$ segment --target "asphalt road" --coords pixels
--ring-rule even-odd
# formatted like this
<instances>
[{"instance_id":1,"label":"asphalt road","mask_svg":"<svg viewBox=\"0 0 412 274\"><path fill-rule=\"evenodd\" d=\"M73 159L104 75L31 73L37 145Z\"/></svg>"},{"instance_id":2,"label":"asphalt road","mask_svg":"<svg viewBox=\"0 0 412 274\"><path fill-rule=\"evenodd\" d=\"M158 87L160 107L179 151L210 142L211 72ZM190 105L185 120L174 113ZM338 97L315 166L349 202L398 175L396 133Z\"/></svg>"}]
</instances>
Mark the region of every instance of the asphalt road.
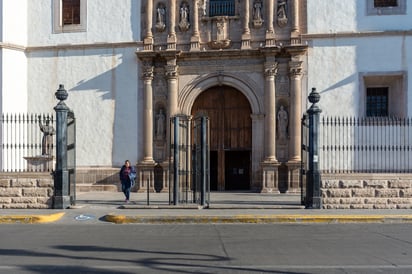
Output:
<instances>
[{"instance_id":1,"label":"asphalt road","mask_svg":"<svg viewBox=\"0 0 412 274\"><path fill-rule=\"evenodd\" d=\"M88 223L81 221L71 224L0 224L0 273L196 273L412 273L412 226L408 224L244 224L166 225L141 225L135 224L125 225Z\"/></svg>"}]
</instances>

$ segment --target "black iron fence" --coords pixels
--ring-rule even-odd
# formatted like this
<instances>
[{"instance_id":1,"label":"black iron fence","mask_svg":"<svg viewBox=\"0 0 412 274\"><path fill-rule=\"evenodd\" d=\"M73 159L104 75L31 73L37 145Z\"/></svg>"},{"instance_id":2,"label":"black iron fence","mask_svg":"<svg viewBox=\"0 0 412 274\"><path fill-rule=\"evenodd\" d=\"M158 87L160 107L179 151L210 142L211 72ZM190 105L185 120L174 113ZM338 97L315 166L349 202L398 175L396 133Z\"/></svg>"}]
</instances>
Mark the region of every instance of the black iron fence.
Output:
<instances>
[{"instance_id":1,"label":"black iron fence","mask_svg":"<svg viewBox=\"0 0 412 274\"><path fill-rule=\"evenodd\" d=\"M53 114L29 114L25 113L21 114L6 113L2 114L0 128L1 143L0 150L0 170L3 172L38 172L51 171L53 167L55 136L54 131L55 120Z\"/></svg>"},{"instance_id":2,"label":"black iron fence","mask_svg":"<svg viewBox=\"0 0 412 274\"><path fill-rule=\"evenodd\" d=\"M319 147L320 159L320 170L324 173L412 173L412 118L370 117L365 118L345 117L322 117L320 123Z\"/></svg>"}]
</instances>

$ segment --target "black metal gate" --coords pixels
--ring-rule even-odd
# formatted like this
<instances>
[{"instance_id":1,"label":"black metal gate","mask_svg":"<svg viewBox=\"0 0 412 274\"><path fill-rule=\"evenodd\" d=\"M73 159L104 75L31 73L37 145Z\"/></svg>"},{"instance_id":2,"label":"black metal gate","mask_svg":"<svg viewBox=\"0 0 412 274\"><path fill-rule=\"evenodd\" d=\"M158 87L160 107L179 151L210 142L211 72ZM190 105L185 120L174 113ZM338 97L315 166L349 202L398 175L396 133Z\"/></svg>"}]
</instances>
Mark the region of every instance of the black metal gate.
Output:
<instances>
[{"instance_id":1,"label":"black metal gate","mask_svg":"<svg viewBox=\"0 0 412 274\"><path fill-rule=\"evenodd\" d=\"M69 175L69 191L70 201L73 206L76 202L76 124L74 112L70 111L68 112L67 129L67 167Z\"/></svg>"},{"instance_id":2,"label":"black metal gate","mask_svg":"<svg viewBox=\"0 0 412 274\"><path fill-rule=\"evenodd\" d=\"M169 203L176 205L180 203L196 203L204 207L208 207L210 194L209 173L209 129L207 117L197 117L194 119L188 116L179 115L171 118L170 123L170 172Z\"/></svg>"}]
</instances>

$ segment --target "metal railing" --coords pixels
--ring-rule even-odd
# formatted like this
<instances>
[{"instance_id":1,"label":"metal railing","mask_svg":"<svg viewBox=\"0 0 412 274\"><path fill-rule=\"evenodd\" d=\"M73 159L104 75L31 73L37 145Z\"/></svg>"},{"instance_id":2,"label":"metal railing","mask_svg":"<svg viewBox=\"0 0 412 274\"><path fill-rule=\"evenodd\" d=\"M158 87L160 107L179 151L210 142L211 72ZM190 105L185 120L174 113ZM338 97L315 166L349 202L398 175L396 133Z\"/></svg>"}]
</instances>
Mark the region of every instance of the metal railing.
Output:
<instances>
[{"instance_id":1,"label":"metal railing","mask_svg":"<svg viewBox=\"0 0 412 274\"><path fill-rule=\"evenodd\" d=\"M235 2L232 0L227 0L223 1L211 1L209 4L209 15L210 17L217 16L234 16L235 14Z\"/></svg>"},{"instance_id":2,"label":"metal railing","mask_svg":"<svg viewBox=\"0 0 412 274\"><path fill-rule=\"evenodd\" d=\"M412 173L412 118L372 117L361 118L349 117L321 117L320 126L319 144L320 152L320 170L324 173Z\"/></svg>"},{"instance_id":3,"label":"metal railing","mask_svg":"<svg viewBox=\"0 0 412 274\"><path fill-rule=\"evenodd\" d=\"M1 172L29 172L34 171L38 172L51 171L52 167L48 162L53 159L54 151L55 137L53 133L47 140L43 139L45 130L44 126L48 124L54 128L55 120L52 114L30 114L26 113L20 114L6 113L1 116L0 133L1 138L0 145L0 168ZM41 165L41 162L46 163Z\"/></svg>"}]
</instances>

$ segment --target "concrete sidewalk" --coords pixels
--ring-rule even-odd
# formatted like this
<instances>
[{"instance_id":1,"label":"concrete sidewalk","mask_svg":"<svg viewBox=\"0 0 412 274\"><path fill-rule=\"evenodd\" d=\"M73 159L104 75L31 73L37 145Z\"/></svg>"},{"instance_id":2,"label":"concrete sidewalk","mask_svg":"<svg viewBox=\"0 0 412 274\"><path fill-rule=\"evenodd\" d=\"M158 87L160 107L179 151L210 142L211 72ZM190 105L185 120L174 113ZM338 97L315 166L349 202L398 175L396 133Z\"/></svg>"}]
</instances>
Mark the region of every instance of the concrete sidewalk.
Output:
<instances>
[{"instance_id":1,"label":"concrete sidewalk","mask_svg":"<svg viewBox=\"0 0 412 274\"><path fill-rule=\"evenodd\" d=\"M0 223L36 223L59 222L71 220L88 220L93 218L100 221L120 224L127 223L157 224L162 223L288 223L346 223L363 222L389 223L412 222L412 210L363 210L351 209L347 210L305 209L300 203L300 194L280 194L270 193L266 194L246 192L211 192L210 197L210 203L208 208L202 208L194 204L169 205L169 193L131 193L131 203L125 203L123 194L119 192L86 192L77 194L76 205L68 209L63 210L49 209L0 209Z\"/></svg>"}]
</instances>

